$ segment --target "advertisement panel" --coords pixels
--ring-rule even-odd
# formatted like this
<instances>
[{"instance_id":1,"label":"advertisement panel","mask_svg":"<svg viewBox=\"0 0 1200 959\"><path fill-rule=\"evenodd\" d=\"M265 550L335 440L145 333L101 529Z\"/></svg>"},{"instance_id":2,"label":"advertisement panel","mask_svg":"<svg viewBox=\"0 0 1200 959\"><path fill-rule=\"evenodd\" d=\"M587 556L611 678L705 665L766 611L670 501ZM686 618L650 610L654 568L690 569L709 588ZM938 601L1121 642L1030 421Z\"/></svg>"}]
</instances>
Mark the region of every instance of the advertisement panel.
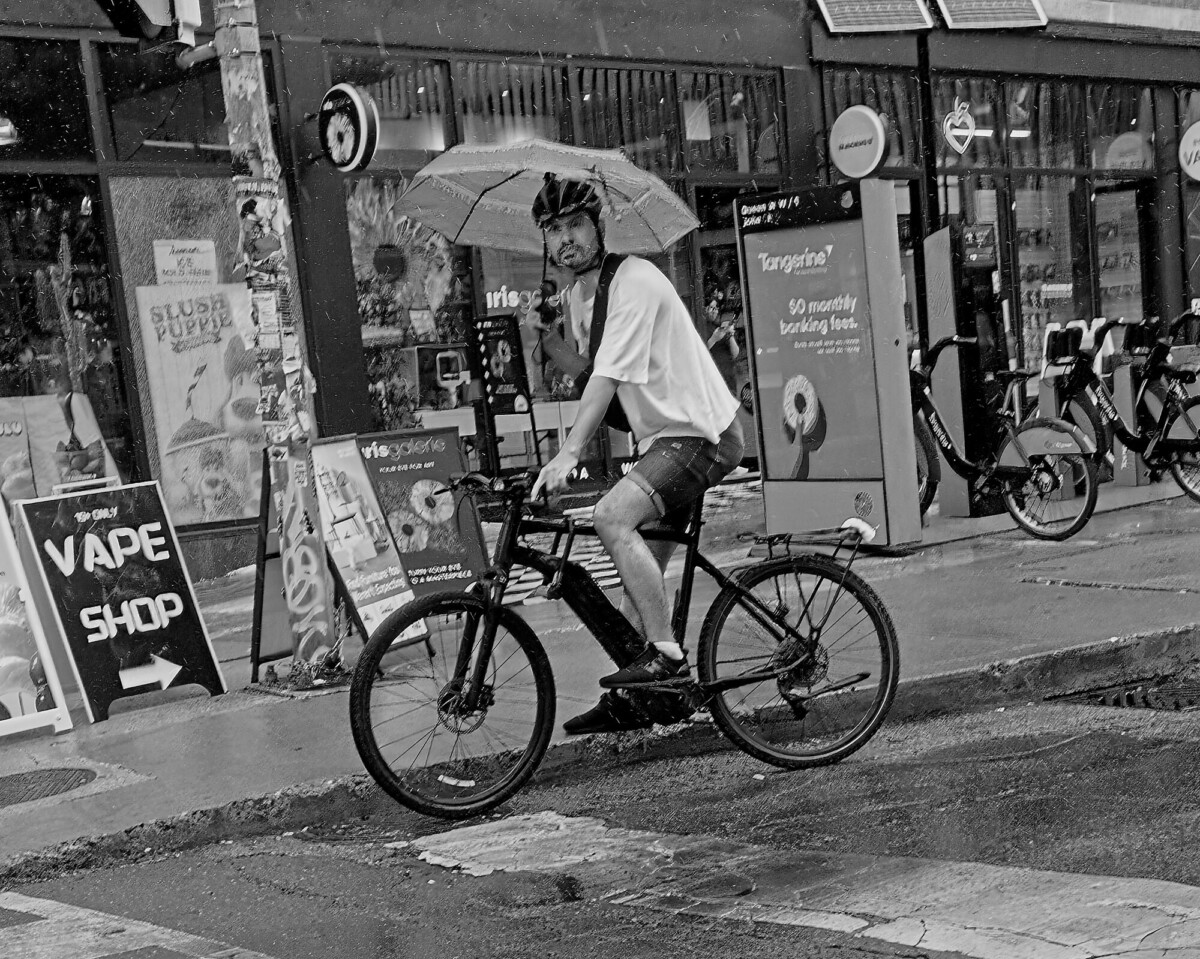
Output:
<instances>
[{"instance_id":1,"label":"advertisement panel","mask_svg":"<svg viewBox=\"0 0 1200 959\"><path fill-rule=\"evenodd\" d=\"M25 603L29 593L11 528L5 511L0 509L0 736L52 724L57 732L69 729L72 725L60 685L36 609Z\"/></svg>"},{"instance_id":2,"label":"advertisement panel","mask_svg":"<svg viewBox=\"0 0 1200 959\"><path fill-rule=\"evenodd\" d=\"M387 522L395 538L406 573L417 597L441 590L466 588L486 566L486 549L474 501L464 493L444 491L452 475L467 470L455 428L361 435L356 441Z\"/></svg>"},{"instance_id":3,"label":"advertisement panel","mask_svg":"<svg viewBox=\"0 0 1200 959\"><path fill-rule=\"evenodd\" d=\"M118 476L118 469L103 440L97 420L88 397L69 391L61 396L51 395L0 397L0 498L10 505L17 500L52 495L58 485Z\"/></svg>"},{"instance_id":4,"label":"advertisement panel","mask_svg":"<svg viewBox=\"0 0 1200 959\"><path fill-rule=\"evenodd\" d=\"M152 409L164 493L176 524L204 523L256 516L258 512L261 452L265 442L260 407L259 377L250 289L243 283L232 284L139 286L136 291L140 332L147 363L144 375Z\"/></svg>"},{"instance_id":5,"label":"advertisement panel","mask_svg":"<svg viewBox=\"0 0 1200 959\"><path fill-rule=\"evenodd\" d=\"M745 236L745 266L753 303L758 397L762 414L764 479L881 479L883 470L869 311L863 232L859 220L804 225Z\"/></svg>"},{"instance_id":6,"label":"advertisement panel","mask_svg":"<svg viewBox=\"0 0 1200 959\"><path fill-rule=\"evenodd\" d=\"M388 615L412 599L413 593L354 437L343 437L313 443L312 457L323 536L329 554L368 637Z\"/></svg>"},{"instance_id":7,"label":"advertisement panel","mask_svg":"<svg viewBox=\"0 0 1200 959\"><path fill-rule=\"evenodd\" d=\"M112 702L158 688L198 684L214 695L227 691L157 482L151 482L22 502L17 505L27 569L36 569L43 607L50 609L66 648L91 722L107 719Z\"/></svg>"}]
</instances>

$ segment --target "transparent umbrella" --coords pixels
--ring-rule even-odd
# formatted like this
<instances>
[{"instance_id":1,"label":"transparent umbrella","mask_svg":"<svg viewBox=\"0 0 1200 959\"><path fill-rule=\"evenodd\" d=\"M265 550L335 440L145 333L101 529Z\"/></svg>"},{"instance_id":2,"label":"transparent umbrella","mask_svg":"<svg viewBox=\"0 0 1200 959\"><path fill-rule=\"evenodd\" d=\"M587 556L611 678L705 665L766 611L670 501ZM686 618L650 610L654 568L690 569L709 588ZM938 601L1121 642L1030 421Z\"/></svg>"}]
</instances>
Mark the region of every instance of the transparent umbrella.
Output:
<instances>
[{"instance_id":1,"label":"transparent umbrella","mask_svg":"<svg viewBox=\"0 0 1200 959\"><path fill-rule=\"evenodd\" d=\"M442 233L451 243L533 253L543 252L543 236L531 218L531 207L547 173L592 183L603 200L607 250L616 253L659 253L699 226L695 215L661 178L634 165L621 151L577 147L534 138L505 145L461 146L451 148L417 173L397 204L397 211Z\"/></svg>"}]
</instances>

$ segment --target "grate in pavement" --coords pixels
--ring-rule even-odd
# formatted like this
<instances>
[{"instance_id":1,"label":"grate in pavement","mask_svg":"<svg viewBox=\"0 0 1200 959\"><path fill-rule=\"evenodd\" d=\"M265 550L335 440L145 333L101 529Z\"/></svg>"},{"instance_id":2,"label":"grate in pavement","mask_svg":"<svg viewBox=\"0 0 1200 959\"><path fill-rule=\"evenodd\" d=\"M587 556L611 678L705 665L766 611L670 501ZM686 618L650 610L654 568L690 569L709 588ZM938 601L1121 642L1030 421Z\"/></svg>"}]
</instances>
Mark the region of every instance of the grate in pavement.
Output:
<instances>
[{"instance_id":1,"label":"grate in pavement","mask_svg":"<svg viewBox=\"0 0 1200 959\"><path fill-rule=\"evenodd\" d=\"M59 795L88 784L96 779L96 771L85 768L50 768L0 776L0 808Z\"/></svg>"},{"instance_id":2,"label":"grate in pavement","mask_svg":"<svg viewBox=\"0 0 1200 959\"><path fill-rule=\"evenodd\" d=\"M1136 708L1169 711L1200 711L1200 682L1193 680L1156 682L1150 681L1112 686L1075 693L1060 697L1054 697L1057 701L1113 707Z\"/></svg>"}]
</instances>

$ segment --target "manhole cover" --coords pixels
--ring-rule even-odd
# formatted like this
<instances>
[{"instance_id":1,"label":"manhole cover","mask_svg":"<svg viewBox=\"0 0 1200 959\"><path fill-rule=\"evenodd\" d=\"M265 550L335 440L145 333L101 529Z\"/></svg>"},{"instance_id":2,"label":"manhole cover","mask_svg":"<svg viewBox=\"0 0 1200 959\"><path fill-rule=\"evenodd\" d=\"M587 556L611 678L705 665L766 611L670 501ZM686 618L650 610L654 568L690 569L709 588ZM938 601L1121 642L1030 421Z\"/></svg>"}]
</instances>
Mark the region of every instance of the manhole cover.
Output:
<instances>
[{"instance_id":1,"label":"manhole cover","mask_svg":"<svg viewBox=\"0 0 1200 959\"><path fill-rule=\"evenodd\" d=\"M1152 681L1107 687L1076 693L1061 697L1055 697L1058 701L1101 706L1150 709L1169 711L1200 711L1200 682L1192 681L1171 681L1156 683Z\"/></svg>"},{"instance_id":2,"label":"manhole cover","mask_svg":"<svg viewBox=\"0 0 1200 959\"><path fill-rule=\"evenodd\" d=\"M52 768L35 770L0 777L0 807L38 800L61 794L86 785L97 778L94 770L83 768Z\"/></svg>"}]
</instances>

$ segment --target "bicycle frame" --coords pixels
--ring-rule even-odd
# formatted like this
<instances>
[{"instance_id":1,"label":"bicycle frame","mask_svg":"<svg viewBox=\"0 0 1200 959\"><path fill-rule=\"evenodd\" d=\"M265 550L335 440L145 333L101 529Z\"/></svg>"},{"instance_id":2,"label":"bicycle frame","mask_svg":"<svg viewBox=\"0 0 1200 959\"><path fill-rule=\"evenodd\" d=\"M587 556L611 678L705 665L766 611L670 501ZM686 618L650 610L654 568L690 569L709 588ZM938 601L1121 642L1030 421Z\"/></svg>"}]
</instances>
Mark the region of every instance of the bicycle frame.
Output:
<instances>
[{"instance_id":1,"label":"bicycle frame","mask_svg":"<svg viewBox=\"0 0 1200 959\"><path fill-rule=\"evenodd\" d=\"M522 499L509 498L492 565L476 585L484 588L489 609L500 607L512 565L524 566L541 573L547 583L557 578L562 588L561 596L614 662L621 666L635 658L645 647L644 639L582 566L569 560L569 544L575 535L596 536L595 528L566 521L549 521L521 516ZM683 645L696 570L704 570L721 589L733 589L744 609L779 640L802 638L798 631L777 618L777 614L739 583L737 570L728 575L699 551L701 502L696 505L689 531L681 533L665 528L651 528L641 531L644 539L675 542L686 547L680 587L676 595L671 624L675 640ZM463 701L467 709L476 709L485 684L487 666L492 654L497 618L485 614L483 635L476 641L479 618L473 616L464 629L454 675L472 674ZM774 678L775 671L759 671L700 686L707 695ZM548 552L519 544L522 533L555 533L555 546ZM801 612L801 620L812 622L809 614L813 596ZM556 554L561 536L569 538L563 556ZM822 628L834 609L831 603L818 627ZM803 657L786 667L793 668L803 663Z\"/></svg>"},{"instance_id":2,"label":"bicycle frame","mask_svg":"<svg viewBox=\"0 0 1200 959\"><path fill-rule=\"evenodd\" d=\"M1179 383L1169 379L1165 381L1166 399L1153 429L1143 434L1137 427L1131 428L1123 419L1111 393L1093 368L1092 357L1082 350L1074 357L1064 381L1062 406L1064 410L1074 396L1083 395L1090 399L1105 422L1111 425L1114 434L1126 447L1144 458L1160 454L1179 452L1197 452L1197 424L1193 423L1183 407L1190 396ZM1193 432L1193 439L1171 439L1164 435L1168 422L1176 415L1182 416ZM1148 377L1141 383L1133 404L1135 410L1140 407L1153 378ZM1147 363L1150 370L1168 349L1161 344L1156 344ZM1107 324L1097 336L1097 341L1108 332Z\"/></svg>"},{"instance_id":3,"label":"bicycle frame","mask_svg":"<svg viewBox=\"0 0 1200 959\"><path fill-rule=\"evenodd\" d=\"M1018 451L1022 459L1022 465L1006 464L1002 465L990 460L972 463L958 447L945 425L933 399L929 379L930 366L921 371L911 371L912 402L914 410L924 415L940 451L948 464L959 476L971 482L983 477L1020 478L1029 467L1028 457L1017 440L1013 419L1001 413L1000 418L1013 449ZM1007 387L1001 410L1016 409L1016 398L1021 382L1014 379Z\"/></svg>"}]
</instances>

